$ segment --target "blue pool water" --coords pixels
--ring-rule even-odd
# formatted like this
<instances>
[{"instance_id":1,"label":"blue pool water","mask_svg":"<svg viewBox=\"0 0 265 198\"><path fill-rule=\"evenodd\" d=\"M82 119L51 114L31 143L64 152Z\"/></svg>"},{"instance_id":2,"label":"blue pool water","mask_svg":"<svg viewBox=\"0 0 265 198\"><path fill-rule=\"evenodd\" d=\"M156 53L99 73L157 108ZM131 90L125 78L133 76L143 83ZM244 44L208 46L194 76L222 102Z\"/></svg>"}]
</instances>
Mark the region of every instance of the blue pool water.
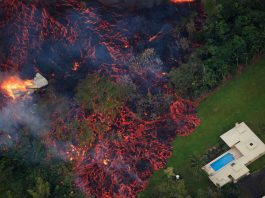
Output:
<instances>
[{"instance_id":1,"label":"blue pool water","mask_svg":"<svg viewBox=\"0 0 265 198\"><path fill-rule=\"evenodd\" d=\"M217 171L229 163L235 159L233 155L230 153L228 153L226 154L211 164L209 165L216 171Z\"/></svg>"}]
</instances>

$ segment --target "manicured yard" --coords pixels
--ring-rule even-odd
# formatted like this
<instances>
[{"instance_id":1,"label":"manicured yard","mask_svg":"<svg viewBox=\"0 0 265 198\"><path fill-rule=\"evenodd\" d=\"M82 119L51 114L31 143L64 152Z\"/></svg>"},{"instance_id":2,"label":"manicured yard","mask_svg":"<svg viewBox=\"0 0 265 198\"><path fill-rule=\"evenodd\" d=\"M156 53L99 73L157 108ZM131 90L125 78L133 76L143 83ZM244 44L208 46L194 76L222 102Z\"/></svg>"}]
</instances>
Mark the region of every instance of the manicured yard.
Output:
<instances>
[{"instance_id":1,"label":"manicured yard","mask_svg":"<svg viewBox=\"0 0 265 198\"><path fill-rule=\"evenodd\" d=\"M195 177L190 166L189 160L191 155L195 155L200 156L211 147L221 141L219 136L234 126L235 123L244 121L264 142L265 140L265 69L265 60L264 58L255 64L249 66L242 74L238 75L233 79L217 90L203 101L198 108L198 115L201 120L201 124L192 135L185 137L178 137L173 143L174 148L173 155L168 162L168 167L174 167L175 173L180 173L183 177L187 188L192 195L199 189L204 189L209 186L214 187L205 174L201 171ZM156 172L150 180L149 187L139 197L149 197L152 190L164 179L166 178L162 169L161 171ZM250 167L252 171L257 170L265 166L265 157L262 158L253 163Z\"/></svg>"}]
</instances>

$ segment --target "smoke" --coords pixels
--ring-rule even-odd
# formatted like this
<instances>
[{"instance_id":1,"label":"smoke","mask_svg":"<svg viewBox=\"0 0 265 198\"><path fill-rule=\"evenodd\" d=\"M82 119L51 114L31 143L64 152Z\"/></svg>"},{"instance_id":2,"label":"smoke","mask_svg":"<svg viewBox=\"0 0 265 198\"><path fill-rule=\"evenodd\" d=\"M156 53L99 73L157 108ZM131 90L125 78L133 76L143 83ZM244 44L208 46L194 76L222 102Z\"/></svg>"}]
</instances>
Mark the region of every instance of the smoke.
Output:
<instances>
[{"instance_id":1,"label":"smoke","mask_svg":"<svg viewBox=\"0 0 265 198\"><path fill-rule=\"evenodd\" d=\"M111 6L115 6L133 8L137 7L138 8L150 8L156 5L158 5L165 1L163 0L131 0L100 0L98 1L106 5Z\"/></svg>"},{"instance_id":2,"label":"smoke","mask_svg":"<svg viewBox=\"0 0 265 198\"><path fill-rule=\"evenodd\" d=\"M36 137L41 137L46 134L49 130L49 123L41 117L38 113L36 109L36 105L33 104L32 100L19 100L21 101L9 102L0 110L0 138L1 136L0 146L11 146L14 142L19 141L20 132L23 128L27 130L30 134Z\"/></svg>"}]
</instances>

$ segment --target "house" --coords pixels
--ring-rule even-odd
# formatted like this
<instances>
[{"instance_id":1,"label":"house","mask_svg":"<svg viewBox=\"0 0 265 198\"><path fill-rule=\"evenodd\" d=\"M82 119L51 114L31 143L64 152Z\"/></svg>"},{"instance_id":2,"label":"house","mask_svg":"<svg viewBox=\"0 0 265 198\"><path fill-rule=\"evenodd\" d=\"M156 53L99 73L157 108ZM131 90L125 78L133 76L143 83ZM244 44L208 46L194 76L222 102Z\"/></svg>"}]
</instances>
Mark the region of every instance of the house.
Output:
<instances>
[{"instance_id":1,"label":"house","mask_svg":"<svg viewBox=\"0 0 265 198\"><path fill-rule=\"evenodd\" d=\"M229 150L206 165L202 168L208 175L210 179L216 186L221 187L226 184L232 182L236 183L239 179L245 176L250 174L247 165L253 162L265 154L265 145L246 124L243 122L239 124L237 123L232 129L220 136L223 141L231 148Z\"/></svg>"}]
</instances>

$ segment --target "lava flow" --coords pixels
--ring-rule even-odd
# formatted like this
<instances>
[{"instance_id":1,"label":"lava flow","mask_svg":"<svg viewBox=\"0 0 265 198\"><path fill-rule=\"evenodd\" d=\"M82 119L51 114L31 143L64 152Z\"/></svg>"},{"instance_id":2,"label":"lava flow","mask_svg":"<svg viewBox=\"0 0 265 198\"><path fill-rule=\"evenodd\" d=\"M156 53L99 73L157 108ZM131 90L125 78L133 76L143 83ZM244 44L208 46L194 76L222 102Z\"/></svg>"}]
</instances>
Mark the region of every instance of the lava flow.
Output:
<instances>
[{"instance_id":1,"label":"lava flow","mask_svg":"<svg viewBox=\"0 0 265 198\"><path fill-rule=\"evenodd\" d=\"M170 2L175 4L182 3L190 3L195 1L193 0L170 0Z\"/></svg>"},{"instance_id":2,"label":"lava flow","mask_svg":"<svg viewBox=\"0 0 265 198\"><path fill-rule=\"evenodd\" d=\"M194 113L194 109L185 101L180 99L172 105L170 115L155 121L145 121L139 118L132 112L128 108L124 107L114 122L107 132L108 134L112 134L115 127L115 134L119 136L119 140L111 140L108 138L102 138L95 144L93 148L84 153L82 160L78 160L76 168L78 178L77 183L84 191L100 197L135 197L137 193L144 189L147 185L147 179L151 176L153 171L158 170L164 167L168 158L172 155L172 147L169 143L173 140L176 134L183 135L189 135L199 123ZM95 123L94 120L88 123ZM96 119L91 117L88 119Z\"/></svg>"},{"instance_id":3,"label":"lava flow","mask_svg":"<svg viewBox=\"0 0 265 198\"><path fill-rule=\"evenodd\" d=\"M142 13L138 12L129 12L116 8L110 9L95 1L86 3L75 0L59 0L54 3L43 3L45 1L3 0L0 5L0 37L9 41L4 44L4 55L0 57L0 70L4 72L9 71L31 75L39 71L52 82L55 89L58 93L69 96L68 100L72 102L66 115L61 115L55 111L50 116L53 121L49 135L45 141L49 147L58 149L59 153L65 154L67 159L73 162L77 186L81 188L85 194L97 197L134 197L147 186L147 181L154 171L164 167L168 158L172 155L171 141L178 135L184 136L190 134L200 122L196 115L195 105L174 95L173 91L168 86L167 73L171 67L176 66L179 46L173 33L179 19L179 13L186 13L185 7L176 11L175 6L179 3L193 1L185 0L171 0L174 5L168 3L163 5L163 9L155 7ZM127 84L132 84L140 98L155 98L156 106L143 106L144 113L140 118L135 109L140 103L138 98L132 101L122 101L114 118L107 113L101 112L91 112L76 104L73 96L80 79L84 79L90 73L96 73L110 78L114 83ZM27 91L27 87L31 85L31 81L23 81L15 77L11 77L2 83L1 87L11 98L16 99L16 91ZM91 142L84 145L77 144L84 131L84 127L92 132ZM58 148L65 136L71 136L74 141L70 143L65 139L65 148ZM163 110L160 114L148 117L161 106ZM75 129L67 124L74 120L77 126Z\"/></svg>"}]
</instances>

